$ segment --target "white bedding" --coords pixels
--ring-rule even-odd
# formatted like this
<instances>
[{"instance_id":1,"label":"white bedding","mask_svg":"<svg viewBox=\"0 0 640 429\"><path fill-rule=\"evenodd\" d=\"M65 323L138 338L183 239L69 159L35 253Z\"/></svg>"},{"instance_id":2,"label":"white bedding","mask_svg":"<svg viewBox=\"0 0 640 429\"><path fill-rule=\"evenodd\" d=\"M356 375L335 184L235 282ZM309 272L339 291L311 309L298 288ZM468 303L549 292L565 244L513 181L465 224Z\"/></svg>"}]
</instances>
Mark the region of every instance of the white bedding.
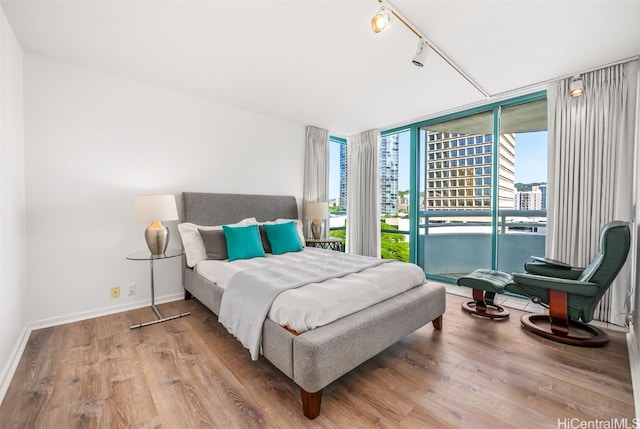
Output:
<instances>
[{"instance_id":1,"label":"white bedding","mask_svg":"<svg viewBox=\"0 0 640 429\"><path fill-rule=\"evenodd\" d=\"M327 324L408 290L425 282L424 271L416 265L399 262L391 262L340 278L328 280L321 283L313 283L299 288L285 291L276 298L271 307L268 317L279 324L300 333ZM280 255L267 254L267 258L256 258L245 260L237 260L232 262L207 260L199 262L195 267L196 272L225 289L233 275L240 271L276 264L284 264L295 261L303 261L322 257L332 250L306 248L300 252L293 252Z\"/></svg>"}]
</instances>

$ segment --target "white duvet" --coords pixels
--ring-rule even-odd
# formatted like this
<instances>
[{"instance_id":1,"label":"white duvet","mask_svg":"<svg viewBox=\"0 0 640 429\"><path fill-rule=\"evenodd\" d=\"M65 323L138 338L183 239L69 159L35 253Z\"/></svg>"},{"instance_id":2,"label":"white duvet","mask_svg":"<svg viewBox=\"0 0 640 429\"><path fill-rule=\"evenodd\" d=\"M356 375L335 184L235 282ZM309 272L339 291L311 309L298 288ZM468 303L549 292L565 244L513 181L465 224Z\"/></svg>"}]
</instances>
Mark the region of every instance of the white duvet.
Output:
<instances>
[{"instance_id":1,"label":"white duvet","mask_svg":"<svg viewBox=\"0 0 640 429\"><path fill-rule=\"evenodd\" d=\"M399 262L391 262L367 269L361 272L285 291L276 298L271 307L268 317L279 324L300 333L329 323L411 289L424 283L425 279L423 270L416 265ZM205 260L198 263L195 267L196 272L225 289L235 273L245 270L297 261L303 261L320 257L331 250L306 247L302 252L292 252L281 255L267 254L266 258L254 258L246 260L226 261Z\"/></svg>"}]
</instances>

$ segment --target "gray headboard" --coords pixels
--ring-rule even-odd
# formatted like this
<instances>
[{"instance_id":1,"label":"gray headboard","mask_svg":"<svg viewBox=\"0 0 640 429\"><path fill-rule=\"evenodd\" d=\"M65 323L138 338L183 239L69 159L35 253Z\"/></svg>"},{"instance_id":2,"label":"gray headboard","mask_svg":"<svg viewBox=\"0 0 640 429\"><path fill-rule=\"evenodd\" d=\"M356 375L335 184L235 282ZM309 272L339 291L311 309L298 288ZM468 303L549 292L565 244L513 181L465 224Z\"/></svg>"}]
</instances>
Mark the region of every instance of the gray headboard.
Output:
<instances>
[{"instance_id":1,"label":"gray headboard","mask_svg":"<svg viewBox=\"0 0 640 429\"><path fill-rule=\"evenodd\" d=\"M298 219L298 210L295 197L291 196L263 195L237 194L202 193L183 192L183 222L189 222L199 225L220 225L234 223L249 217L254 217L259 221L267 221L279 218L292 219Z\"/></svg>"}]
</instances>

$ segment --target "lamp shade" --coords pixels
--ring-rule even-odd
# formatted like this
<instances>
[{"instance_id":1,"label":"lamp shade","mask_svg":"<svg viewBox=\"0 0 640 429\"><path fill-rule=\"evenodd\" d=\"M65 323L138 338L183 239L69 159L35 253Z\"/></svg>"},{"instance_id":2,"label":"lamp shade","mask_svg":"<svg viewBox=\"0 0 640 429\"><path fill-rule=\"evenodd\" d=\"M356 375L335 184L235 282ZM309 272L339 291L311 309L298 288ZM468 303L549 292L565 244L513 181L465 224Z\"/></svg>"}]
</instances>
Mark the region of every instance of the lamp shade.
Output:
<instances>
[{"instance_id":1,"label":"lamp shade","mask_svg":"<svg viewBox=\"0 0 640 429\"><path fill-rule=\"evenodd\" d=\"M306 216L305 214L306 219L329 219L329 210L327 202L308 202L306 205Z\"/></svg>"},{"instance_id":2,"label":"lamp shade","mask_svg":"<svg viewBox=\"0 0 640 429\"><path fill-rule=\"evenodd\" d=\"M169 221L178 220L177 206L176 205L175 196L171 194L164 195L142 195L136 196L134 206L134 218L136 222Z\"/></svg>"}]
</instances>

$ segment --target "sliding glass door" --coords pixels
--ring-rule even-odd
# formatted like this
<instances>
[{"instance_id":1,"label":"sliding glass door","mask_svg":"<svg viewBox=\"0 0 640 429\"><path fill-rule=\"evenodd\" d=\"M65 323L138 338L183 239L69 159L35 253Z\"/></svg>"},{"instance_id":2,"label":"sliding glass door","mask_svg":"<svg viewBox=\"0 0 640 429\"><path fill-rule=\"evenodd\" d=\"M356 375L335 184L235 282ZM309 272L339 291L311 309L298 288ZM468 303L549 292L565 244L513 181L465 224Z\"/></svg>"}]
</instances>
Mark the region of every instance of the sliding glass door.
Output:
<instances>
[{"instance_id":1,"label":"sliding glass door","mask_svg":"<svg viewBox=\"0 0 640 429\"><path fill-rule=\"evenodd\" d=\"M498 163L501 167L499 177L499 186L509 198L501 205L498 213L497 254L496 266L498 270L509 272L522 272L524 262L528 261L531 255L544 256L546 233L547 158L547 104L546 99L502 108L500 114L500 139L508 143L500 147Z\"/></svg>"},{"instance_id":2,"label":"sliding glass door","mask_svg":"<svg viewBox=\"0 0 640 429\"><path fill-rule=\"evenodd\" d=\"M420 207L418 262L429 275L454 279L479 267L490 267L492 263L492 190L493 114L491 110L468 116L420 127L420 167L424 172L420 187L421 200Z\"/></svg>"},{"instance_id":3,"label":"sliding glass door","mask_svg":"<svg viewBox=\"0 0 640 429\"><path fill-rule=\"evenodd\" d=\"M474 111L416 125L410 128L416 141L412 192L410 202L418 208L411 222L411 237L415 236L416 244L411 259L422 267L429 277L453 282L459 277L479 268L489 268L512 272L519 271L532 254L543 254L546 226L546 100L544 92L478 109Z\"/></svg>"},{"instance_id":4,"label":"sliding glass door","mask_svg":"<svg viewBox=\"0 0 640 429\"><path fill-rule=\"evenodd\" d=\"M488 268L517 273L532 255L544 255L546 232L547 111L546 92L534 94L496 103L462 112L385 131L381 135L380 170L381 202L381 252L383 257L414 262L423 268L428 277L450 282L479 268ZM345 238L347 160L345 139L330 137L330 163L331 235Z\"/></svg>"}]
</instances>

